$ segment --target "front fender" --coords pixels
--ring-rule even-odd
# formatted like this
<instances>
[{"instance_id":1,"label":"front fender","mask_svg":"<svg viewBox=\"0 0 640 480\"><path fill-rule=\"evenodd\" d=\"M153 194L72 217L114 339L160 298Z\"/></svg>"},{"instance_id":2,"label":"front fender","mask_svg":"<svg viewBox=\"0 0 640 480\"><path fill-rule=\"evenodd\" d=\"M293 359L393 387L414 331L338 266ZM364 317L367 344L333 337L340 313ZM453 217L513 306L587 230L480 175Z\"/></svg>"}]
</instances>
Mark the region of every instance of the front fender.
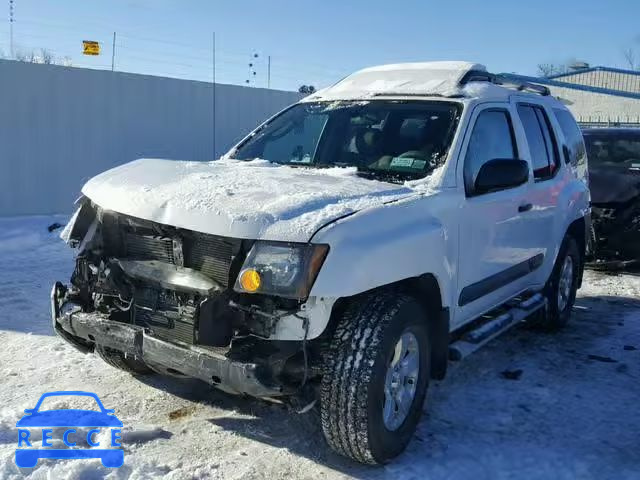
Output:
<instances>
[{"instance_id":1,"label":"front fender","mask_svg":"<svg viewBox=\"0 0 640 480\"><path fill-rule=\"evenodd\" d=\"M330 244L330 251L311 291L311 297L347 297L402 280L428 273L434 275L440 285L442 307L450 306L451 288L457 252L457 232L429 213L425 198L413 201L389 205L358 213L326 227L315 235L312 242Z\"/></svg>"}]
</instances>

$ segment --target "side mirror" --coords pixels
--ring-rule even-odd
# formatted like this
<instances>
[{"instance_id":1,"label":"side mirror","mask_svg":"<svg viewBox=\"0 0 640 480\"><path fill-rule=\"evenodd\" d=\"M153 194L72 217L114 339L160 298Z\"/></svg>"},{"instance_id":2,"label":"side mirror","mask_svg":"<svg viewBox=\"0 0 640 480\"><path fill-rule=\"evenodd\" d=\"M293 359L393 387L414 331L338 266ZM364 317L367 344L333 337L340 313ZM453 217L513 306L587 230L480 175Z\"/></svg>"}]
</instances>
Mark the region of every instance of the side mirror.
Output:
<instances>
[{"instance_id":1,"label":"side mirror","mask_svg":"<svg viewBox=\"0 0 640 480\"><path fill-rule=\"evenodd\" d=\"M518 159L494 159L485 163L480 169L475 181L473 194L477 195L516 187L527 182L529 177L529 166L526 161Z\"/></svg>"}]
</instances>

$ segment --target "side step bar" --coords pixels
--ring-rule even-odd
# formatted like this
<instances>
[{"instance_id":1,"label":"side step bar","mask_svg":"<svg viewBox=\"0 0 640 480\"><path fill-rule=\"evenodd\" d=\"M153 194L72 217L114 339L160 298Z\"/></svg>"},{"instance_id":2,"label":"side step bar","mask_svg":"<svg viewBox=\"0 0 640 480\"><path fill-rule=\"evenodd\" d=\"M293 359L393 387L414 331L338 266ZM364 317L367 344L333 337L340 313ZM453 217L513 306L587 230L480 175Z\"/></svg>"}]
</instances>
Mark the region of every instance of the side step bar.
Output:
<instances>
[{"instance_id":1,"label":"side step bar","mask_svg":"<svg viewBox=\"0 0 640 480\"><path fill-rule=\"evenodd\" d=\"M457 361L461 360L469 355L491 340L507 330L516 324L521 322L536 311L546 307L547 300L541 293L537 293L525 300L508 302L501 310L503 312L491 317L487 318L472 329L463 334L461 338L453 343L449 346L449 358L453 361Z\"/></svg>"}]
</instances>

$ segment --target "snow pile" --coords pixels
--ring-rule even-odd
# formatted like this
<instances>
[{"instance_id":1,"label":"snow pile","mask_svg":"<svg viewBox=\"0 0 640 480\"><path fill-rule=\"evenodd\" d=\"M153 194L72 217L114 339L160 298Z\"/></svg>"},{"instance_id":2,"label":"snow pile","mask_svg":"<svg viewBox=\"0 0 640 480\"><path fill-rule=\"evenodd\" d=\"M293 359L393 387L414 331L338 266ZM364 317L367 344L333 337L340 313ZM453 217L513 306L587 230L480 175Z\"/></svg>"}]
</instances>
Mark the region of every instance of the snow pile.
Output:
<instances>
[{"instance_id":1,"label":"snow pile","mask_svg":"<svg viewBox=\"0 0 640 480\"><path fill-rule=\"evenodd\" d=\"M315 231L333 220L358 211L425 193L425 186L434 184L430 178L402 186L358 177L356 167L344 168L311 169L279 165L260 159L248 162L229 159L222 159L211 163L174 161L153 159L141 159L105 172L90 180L83 189L84 194L103 208L138 217L201 232L244 238L254 238L289 241L308 241Z\"/></svg>"},{"instance_id":2,"label":"snow pile","mask_svg":"<svg viewBox=\"0 0 640 480\"><path fill-rule=\"evenodd\" d=\"M460 93L459 82L466 73L471 70L487 71L485 66L476 63L447 61L448 62L430 62L383 65L364 69L354 73L332 86L322 90L308 97L303 101L350 99L364 99L384 94L452 96Z\"/></svg>"}]
</instances>

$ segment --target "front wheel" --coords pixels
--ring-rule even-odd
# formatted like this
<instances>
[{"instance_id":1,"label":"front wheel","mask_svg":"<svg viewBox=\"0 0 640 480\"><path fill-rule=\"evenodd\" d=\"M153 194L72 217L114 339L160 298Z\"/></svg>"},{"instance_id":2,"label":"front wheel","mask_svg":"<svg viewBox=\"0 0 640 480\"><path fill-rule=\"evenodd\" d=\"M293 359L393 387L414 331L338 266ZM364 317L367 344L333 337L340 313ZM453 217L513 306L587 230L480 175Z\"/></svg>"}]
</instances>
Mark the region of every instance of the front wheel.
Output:
<instances>
[{"instance_id":1,"label":"front wheel","mask_svg":"<svg viewBox=\"0 0 640 480\"><path fill-rule=\"evenodd\" d=\"M381 294L367 296L348 307L335 331L325 363L325 370L321 387L321 419L323 431L328 444L339 453L362 463L375 464L385 463L401 453L406 447L414 433L421 415L430 375L430 347L426 315L421 305L409 296L386 292Z\"/></svg>"},{"instance_id":2,"label":"front wheel","mask_svg":"<svg viewBox=\"0 0 640 480\"><path fill-rule=\"evenodd\" d=\"M118 350L112 348L97 344L95 350L99 357L108 364L113 367L117 368L133 375L146 375L154 372L141 360L128 355Z\"/></svg>"}]
</instances>

